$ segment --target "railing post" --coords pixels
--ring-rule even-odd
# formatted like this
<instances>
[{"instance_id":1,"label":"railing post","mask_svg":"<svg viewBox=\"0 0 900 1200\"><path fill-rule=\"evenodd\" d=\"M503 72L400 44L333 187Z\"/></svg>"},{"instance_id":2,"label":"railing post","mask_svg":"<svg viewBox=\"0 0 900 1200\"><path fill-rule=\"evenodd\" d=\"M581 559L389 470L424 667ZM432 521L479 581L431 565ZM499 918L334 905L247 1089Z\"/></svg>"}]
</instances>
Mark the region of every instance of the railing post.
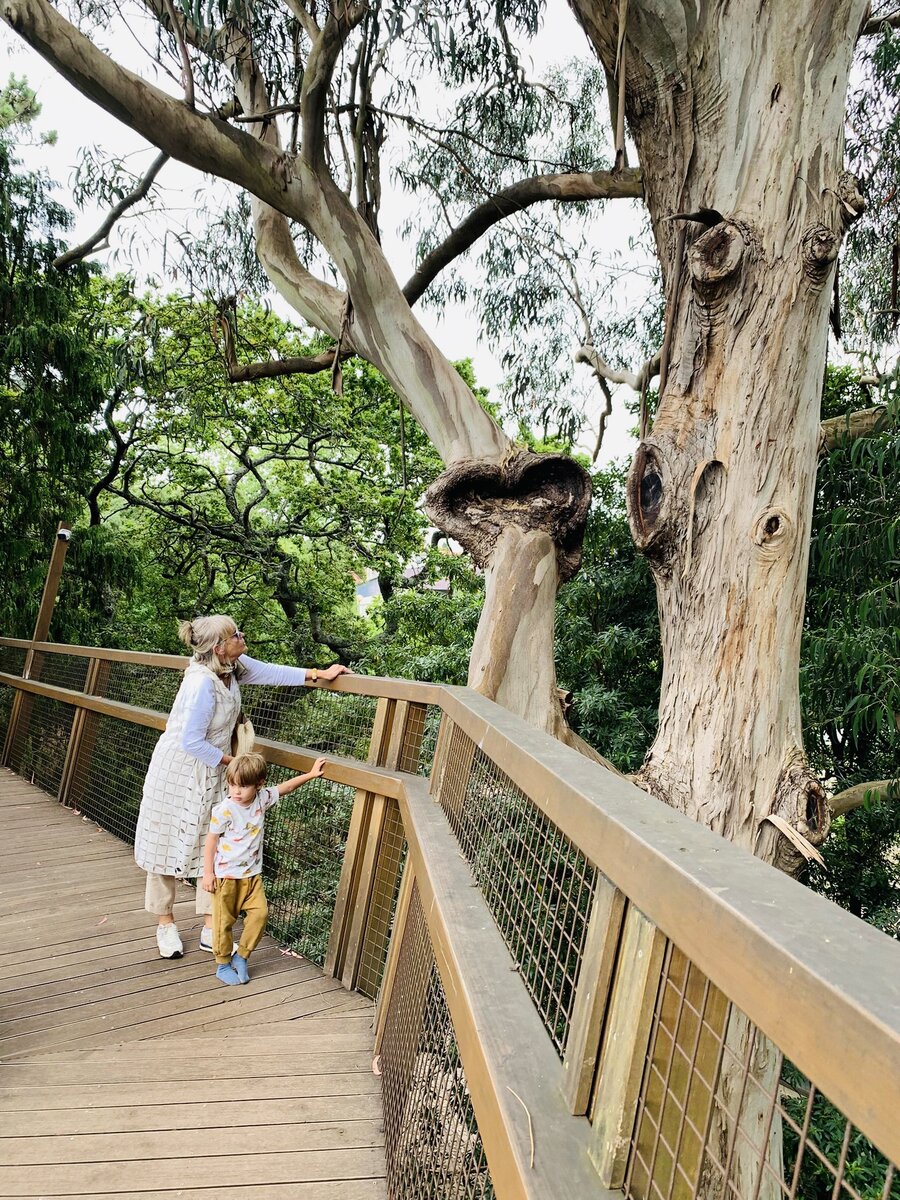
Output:
<instances>
[{"instance_id":1,"label":"railing post","mask_svg":"<svg viewBox=\"0 0 900 1200\"><path fill-rule=\"evenodd\" d=\"M619 1190L624 1183L644 1064L648 1048L666 941L663 933L635 907L629 906L626 913L611 1002L604 1034L594 1100L591 1154L603 1187Z\"/></svg>"},{"instance_id":2,"label":"railing post","mask_svg":"<svg viewBox=\"0 0 900 1200\"><path fill-rule=\"evenodd\" d=\"M603 1022L608 1006L615 962L621 936L626 897L603 875L598 873L580 967L575 987L575 996L564 1058L563 1091L570 1111L575 1115L584 1115L588 1111L595 1078Z\"/></svg>"},{"instance_id":3,"label":"railing post","mask_svg":"<svg viewBox=\"0 0 900 1200\"><path fill-rule=\"evenodd\" d=\"M362 854L367 838L375 795L360 788L356 793L338 887L329 940L324 963L325 973L335 978L343 978L348 938L357 896L362 863ZM376 708L367 761L370 765L382 765L390 740L396 701L381 697Z\"/></svg>"},{"instance_id":4,"label":"railing post","mask_svg":"<svg viewBox=\"0 0 900 1200\"><path fill-rule=\"evenodd\" d=\"M35 652L35 644L47 640L63 568L72 531L66 522L60 522L57 531L43 588L41 600L31 640L31 645L27 651L22 673L23 679L36 678L40 672L41 656ZM23 733L27 735L33 703L33 697L17 690L13 699L2 756L2 765L9 765L15 740Z\"/></svg>"},{"instance_id":5,"label":"railing post","mask_svg":"<svg viewBox=\"0 0 900 1200\"><path fill-rule=\"evenodd\" d=\"M59 786L58 798L61 804L67 805L71 797L73 807L79 807L78 777L81 766L90 761L96 739L97 715L79 707L75 713ZM89 664L83 691L87 695L101 696L105 694L111 670L111 662L93 657Z\"/></svg>"}]
</instances>

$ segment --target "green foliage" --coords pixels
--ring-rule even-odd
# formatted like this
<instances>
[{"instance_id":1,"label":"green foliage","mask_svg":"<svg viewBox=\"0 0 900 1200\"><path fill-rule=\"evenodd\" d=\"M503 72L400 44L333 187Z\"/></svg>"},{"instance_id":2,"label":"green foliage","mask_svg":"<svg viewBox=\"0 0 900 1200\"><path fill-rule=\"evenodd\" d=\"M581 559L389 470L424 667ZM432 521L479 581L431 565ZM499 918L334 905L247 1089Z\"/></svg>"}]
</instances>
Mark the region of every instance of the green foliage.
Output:
<instances>
[{"instance_id":1,"label":"green foliage","mask_svg":"<svg viewBox=\"0 0 900 1200\"><path fill-rule=\"evenodd\" d=\"M61 236L70 224L68 213L52 198L52 186L44 175L22 171L7 142L0 137L0 459L0 503L4 516L4 536L0 544L0 574L7 582L0 595L0 623L9 635L31 633L47 559L59 520L76 518L102 445L95 423L103 404L104 362L93 338L89 312L85 306L90 276L81 265L61 275L51 264L63 248Z\"/></svg>"},{"instance_id":2,"label":"green foliage","mask_svg":"<svg viewBox=\"0 0 900 1200\"><path fill-rule=\"evenodd\" d=\"M817 480L801 678L807 749L813 766L833 781L836 792L866 781L896 777L900 758L900 511L897 500L900 476L900 380L896 375L886 382L875 398L859 386L855 372L845 369L829 369L823 401L823 414L834 417L882 401L889 413L882 433L846 441L821 462ZM900 864L895 853L900 833L900 805L888 797L839 818L824 849L828 871L812 870L813 884L844 906L884 928L900 933Z\"/></svg>"}]
</instances>

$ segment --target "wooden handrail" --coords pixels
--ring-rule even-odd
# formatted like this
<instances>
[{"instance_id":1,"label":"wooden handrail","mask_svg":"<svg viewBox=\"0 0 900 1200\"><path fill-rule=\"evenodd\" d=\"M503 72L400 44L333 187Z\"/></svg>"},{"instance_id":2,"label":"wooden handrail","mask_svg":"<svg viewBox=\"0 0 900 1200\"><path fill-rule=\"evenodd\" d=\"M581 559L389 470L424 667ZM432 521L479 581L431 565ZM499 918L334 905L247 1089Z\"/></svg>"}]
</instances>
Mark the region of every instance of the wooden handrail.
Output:
<instances>
[{"instance_id":1,"label":"wooden handrail","mask_svg":"<svg viewBox=\"0 0 900 1200\"><path fill-rule=\"evenodd\" d=\"M437 704L630 901L647 916L889 1158L900 1163L900 947L895 941L732 844L663 805L627 781L561 744L470 689L352 676L339 679L329 690L416 700ZM0 684L156 728L164 727L165 715L0 673ZM391 777L402 805L413 794L409 776L343 760L341 782L385 794ZM298 748L260 741L285 766L307 766L310 755Z\"/></svg>"}]
</instances>

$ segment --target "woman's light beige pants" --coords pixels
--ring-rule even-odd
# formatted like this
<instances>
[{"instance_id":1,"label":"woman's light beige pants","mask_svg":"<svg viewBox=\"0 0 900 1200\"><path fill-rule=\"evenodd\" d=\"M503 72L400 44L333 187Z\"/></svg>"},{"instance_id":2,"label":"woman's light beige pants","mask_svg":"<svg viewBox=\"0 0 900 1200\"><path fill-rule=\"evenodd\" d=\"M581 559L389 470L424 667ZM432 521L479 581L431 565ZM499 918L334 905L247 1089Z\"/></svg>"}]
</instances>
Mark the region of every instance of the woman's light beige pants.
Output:
<instances>
[{"instance_id":1,"label":"woman's light beige pants","mask_svg":"<svg viewBox=\"0 0 900 1200\"><path fill-rule=\"evenodd\" d=\"M179 881L176 877L150 872L146 872L145 910L158 916L165 915L172 915L176 892L176 887ZM204 916L212 912L212 894L203 889L198 882L196 887L195 912Z\"/></svg>"}]
</instances>

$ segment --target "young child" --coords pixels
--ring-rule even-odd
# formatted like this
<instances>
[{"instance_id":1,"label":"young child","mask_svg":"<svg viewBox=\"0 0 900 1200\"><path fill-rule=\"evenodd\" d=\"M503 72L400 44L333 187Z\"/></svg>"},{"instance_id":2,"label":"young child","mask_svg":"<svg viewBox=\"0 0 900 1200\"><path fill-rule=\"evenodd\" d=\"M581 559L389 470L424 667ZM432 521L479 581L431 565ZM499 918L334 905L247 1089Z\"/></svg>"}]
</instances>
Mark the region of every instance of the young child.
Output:
<instances>
[{"instance_id":1,"label":"young child","mask_svg":"<svg viewBox=\"0 0 900 1200\"><path fill-rule=\"evenodd\" d=\"M216 976L225 984L247 983L249 979L247 959L264 935L267 917L267 905L261 877L265 812L281 798L308 781L323 776L326 758L317 758L310 772L292 778L274 787L263 787L268 766L261 755L252 753L234 757L226 769L229 798L213 806L209 833L205 842L202 887L213 894L213 948L217 965ZM237 951L233 953L232 929L242 909L245 914L242 936Z\"/></svg>"}]
</instances>

